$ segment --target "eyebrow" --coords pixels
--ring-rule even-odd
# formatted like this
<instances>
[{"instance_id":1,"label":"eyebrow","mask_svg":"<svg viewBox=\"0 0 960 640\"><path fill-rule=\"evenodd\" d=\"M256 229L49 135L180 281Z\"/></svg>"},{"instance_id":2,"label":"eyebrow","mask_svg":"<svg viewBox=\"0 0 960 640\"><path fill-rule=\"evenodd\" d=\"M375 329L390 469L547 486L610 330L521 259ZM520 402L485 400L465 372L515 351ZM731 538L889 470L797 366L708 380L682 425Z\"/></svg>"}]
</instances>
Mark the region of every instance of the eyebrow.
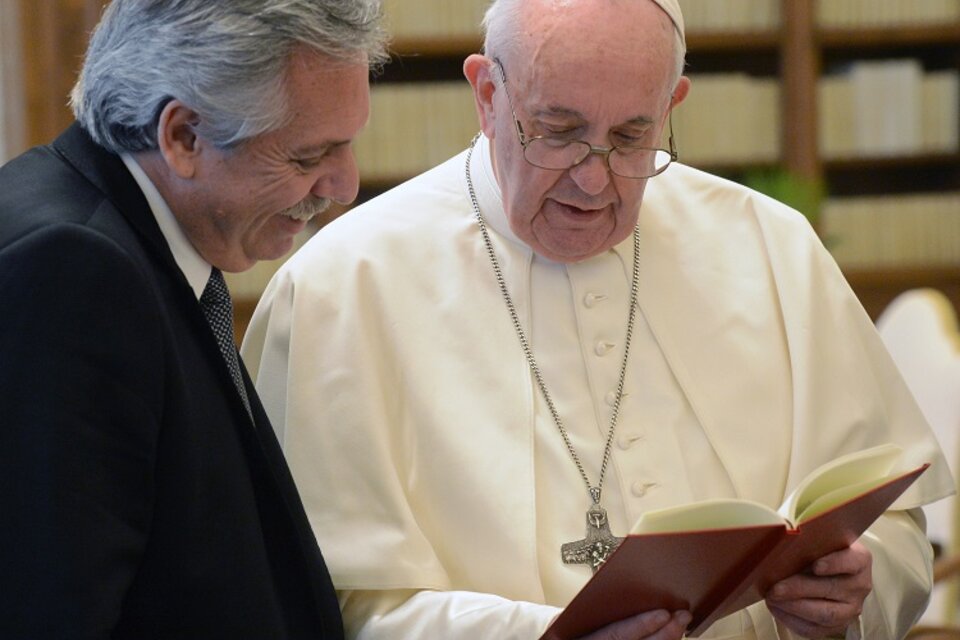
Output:
<instances>
[{"instance_id":1,"label":"eyebrow","mask_svg":"<svg viewBox=\"0 0 960 640\"><path fill-rule=\"evenodd\" d=\"M579 119L584 122L588 122L581 112L566 107L554 106L549 106L536 110L530 114L535 118L542 116L567 116ZM652 117L639 115L617 124L613 126L616 127L627 125L636 126L649 126L655 123Z\"/></svg>"},{"instance_id":2,"label":"eyebrow","mask_svg":"<svg viewBox=\"0 0 960 640\"><path fill-rule=\"evenodd\" d=\"M331 140L320 143L296 148L291 150L292 153L299 156L305 156L322 155L331 149L336 147L345 145L350 143L350 140Z\"/></svg>"}]
</instances>

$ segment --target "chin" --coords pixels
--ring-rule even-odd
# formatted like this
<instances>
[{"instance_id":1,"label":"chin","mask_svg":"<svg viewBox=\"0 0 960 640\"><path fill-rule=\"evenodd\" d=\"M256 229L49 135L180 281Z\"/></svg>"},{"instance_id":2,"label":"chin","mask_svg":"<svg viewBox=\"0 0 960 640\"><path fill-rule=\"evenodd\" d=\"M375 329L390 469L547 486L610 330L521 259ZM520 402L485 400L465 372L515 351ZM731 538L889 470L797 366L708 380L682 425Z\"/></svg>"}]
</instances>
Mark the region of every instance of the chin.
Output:
<instances>
[{"instance_id":1,"label":"chin","mask_svg":"<svg viewBox=\"0 0 960 640\"><path fill-rule=\"evenodd\" d=\"M257 264L258 260L243 257L232 259L222 265L214 265L222 271L226 273L239 273L247 271Z\"/></svg>"},{"instance_id":2,"label":"chin","mask_svg":"<svg viewBox=\"0 0 960 640\"><path fill-rule=\"evenodd\" d=\"M284 257L290 253L294 244L294 236L289 236L276 242L256 255L255 261L276 260Z\"/></svg>"}]
</instances>

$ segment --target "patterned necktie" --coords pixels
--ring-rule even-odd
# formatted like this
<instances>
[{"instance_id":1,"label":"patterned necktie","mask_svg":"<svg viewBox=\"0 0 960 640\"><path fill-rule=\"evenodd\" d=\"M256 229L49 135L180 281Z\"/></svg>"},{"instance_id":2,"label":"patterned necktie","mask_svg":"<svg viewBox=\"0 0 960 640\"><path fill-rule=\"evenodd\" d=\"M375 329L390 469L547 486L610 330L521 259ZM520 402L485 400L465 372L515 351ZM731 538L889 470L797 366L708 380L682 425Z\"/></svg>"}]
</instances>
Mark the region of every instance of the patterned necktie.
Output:
<instances>
[{"instance_id":1,"label":"patterned necktie","mask_svg":"<svg viewBox=\"0 0 960 640\"><path fill-rule=\"evenodd\" d=\"M233 336L233 319L231 299L226 283L220 270L213 267L207 284L200 298L200 303L207 320L215 336L234 383L252 420L252 413L241 374L239 359Z\"/></svg>"}]
</instances>

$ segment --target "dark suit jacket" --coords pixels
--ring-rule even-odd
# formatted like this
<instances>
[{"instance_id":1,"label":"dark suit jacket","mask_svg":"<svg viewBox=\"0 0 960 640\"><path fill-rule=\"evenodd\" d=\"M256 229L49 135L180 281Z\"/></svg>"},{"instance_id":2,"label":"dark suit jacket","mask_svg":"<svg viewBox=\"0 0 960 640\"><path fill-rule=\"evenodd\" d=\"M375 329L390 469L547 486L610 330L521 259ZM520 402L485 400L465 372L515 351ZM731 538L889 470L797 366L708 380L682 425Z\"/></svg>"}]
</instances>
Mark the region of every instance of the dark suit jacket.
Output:
<instances>
[{"instance_id":1,"label":"dark suit jacket","mask_svg":"<svg viewBox=\"0 0 960 640\"><path fill-rule=\"evenodd\" d=\"M270 424L244 372L256 423L252 425L195 296L176 264L145 199L120 159L95 144L76 124L50 146L33 149L0 169L0 638L342 638L341 621L333 587Z\"/></svg>"}]
</instances>

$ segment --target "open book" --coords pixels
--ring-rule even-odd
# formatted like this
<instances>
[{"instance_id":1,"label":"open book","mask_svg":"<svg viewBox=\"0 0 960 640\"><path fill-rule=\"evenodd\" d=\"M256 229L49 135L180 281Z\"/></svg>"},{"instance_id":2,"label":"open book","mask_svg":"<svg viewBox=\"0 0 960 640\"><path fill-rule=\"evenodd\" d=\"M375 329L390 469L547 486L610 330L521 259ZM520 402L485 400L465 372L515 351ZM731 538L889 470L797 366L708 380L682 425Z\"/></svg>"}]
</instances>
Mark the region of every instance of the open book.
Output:
<instances>
[{"instance_id":1,"label":"open book","mask_svg":"<svg viewBox=\"0 0 960 640\"><path fill-rule=\"evenodd\" d=\"M715 621L762 599L770 585L806 569L814 560L852 544L929 465L905 471L897 467L902 450L894 445L883 445L837 458L814 471L792 493L778 511L758 503L734 499L711 500L645 513L613 554L547 629L541 640L571 640L618 620L652 609L689 610L693 616L687 634L690 638L701 634Z\"/></svg>"}]
</instances>

